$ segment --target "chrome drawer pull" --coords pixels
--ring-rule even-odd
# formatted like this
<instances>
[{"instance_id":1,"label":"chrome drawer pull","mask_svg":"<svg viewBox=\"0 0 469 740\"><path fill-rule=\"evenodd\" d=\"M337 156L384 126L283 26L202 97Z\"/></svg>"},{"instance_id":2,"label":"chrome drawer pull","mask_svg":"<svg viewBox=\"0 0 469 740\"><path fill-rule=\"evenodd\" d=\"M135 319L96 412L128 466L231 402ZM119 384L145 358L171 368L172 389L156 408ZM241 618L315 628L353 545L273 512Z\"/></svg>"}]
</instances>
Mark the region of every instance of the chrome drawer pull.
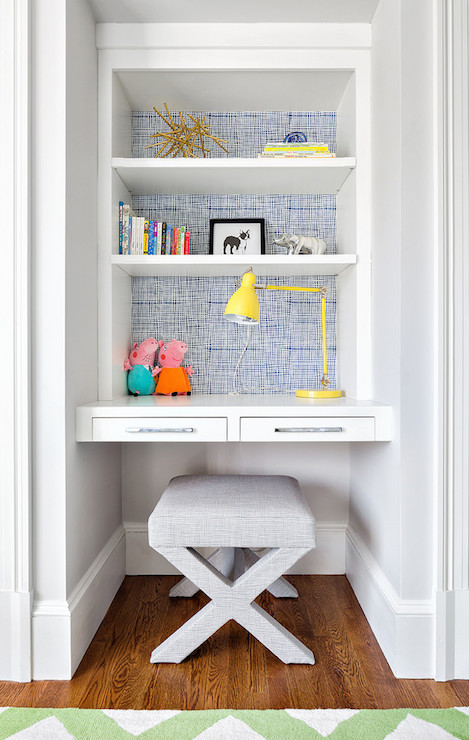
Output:
<instances>
[{"instance_id":1,"label":"chrome drawer pull","mask_svg":"<svg viewBox=\"0 0 469 740\"><path fill-rule=\"evenodd\" d=\"M124 430L128 433L191 433L195 432L195 428L154 428L132 427L128 427Z\"/></svg>"},{"instance_id":2,"label":"chrome drawer pull","mask_svg":"<svg viewBox=\"0 0 469 740\"><path fill-rule=\"evenodd\" d=\"M343 427L312 427L304 428L290 427L285 428L275 428L275 432L284 433L316 433L343 432Z\"/></svg>"}]
</instances>

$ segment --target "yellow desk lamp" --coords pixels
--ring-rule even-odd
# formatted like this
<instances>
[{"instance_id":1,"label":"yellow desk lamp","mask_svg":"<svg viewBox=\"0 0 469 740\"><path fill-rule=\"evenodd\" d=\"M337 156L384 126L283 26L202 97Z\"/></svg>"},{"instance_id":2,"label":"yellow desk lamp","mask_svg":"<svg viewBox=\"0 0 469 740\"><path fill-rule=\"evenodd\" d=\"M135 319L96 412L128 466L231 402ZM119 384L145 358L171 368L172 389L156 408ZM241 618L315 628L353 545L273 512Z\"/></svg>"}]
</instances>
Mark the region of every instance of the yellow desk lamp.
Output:
<instances>
[{"instance_id":1,"label":"yellow desk lamp","mask_svg":"<svg viewBox=\"0 0 469 740\"><path fill-rule=\"evenodd\" d=\"M322 389L312 390L296 390L296 396L306 398L336 398L342 396L342 390L333 390L329 388L330 382L327 375L326 311L325 295L328 289L324 286L317 288L283 286L256 284L256 276L252 273L251 268L242 275L241 285L232 295L225 308L224 315L227 320L240 324L259 324L260 309L256 289L314 292L321 294L322 320L322 348L323 374L321 380Z\"/></svg>"}]
</instances>

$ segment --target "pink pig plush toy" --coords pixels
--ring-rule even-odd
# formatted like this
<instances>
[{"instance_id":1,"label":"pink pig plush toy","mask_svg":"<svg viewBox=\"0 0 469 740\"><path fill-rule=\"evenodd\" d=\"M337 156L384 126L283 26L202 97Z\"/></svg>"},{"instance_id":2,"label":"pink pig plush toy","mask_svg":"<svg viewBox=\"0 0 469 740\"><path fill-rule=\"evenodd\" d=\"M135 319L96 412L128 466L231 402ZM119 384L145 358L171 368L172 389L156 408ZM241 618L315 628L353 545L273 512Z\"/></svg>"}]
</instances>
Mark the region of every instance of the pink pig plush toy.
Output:
<instances>
[{"instance_id":1,"label":"pink pig plush toy","mask_svg":"<svg viewBox=\"0 0 469 740\"><path fill-rule=\"evenodd\" d=\"M155 383L154 376L159 372L160 368L154 368L156 352L159 346L157 340L153 338L148 338L138 345L138 343L134 343L129 356L124 363L124 370L128 371L127 385L130 393L134 395L150 395L154 393L155 389Z\"/></svg>"},{"instance_id":2,"label":"pink pig plush toy","mask_svg":"<svg viewBox=\"0 0 469 740\"><path fill-rule=\"evenodd\" d=\"M189 378L193 373L192 365L185 368L181 367L181 363L187 350L187 346L184 342L173 339L169 342L159 341L160 353L159 351L158 362L161 367L156 367L155 370L158 375L155 393L165 395L191 395L191 388Z\"/></svg>"},{"instance_id":3,"label":"pink pig plush toy","mask_svg":"<svg viewBox=\"0 0 469 740\"><path fill-rule=\"evenodd\" d=\"M134 365L144 365L153 368L155 361L155 355L159 345L156 339L152 338L148 338L139 344L135 341L128 357L124 363L124 370L131 370Z\"/></svg>"}]
</instances>

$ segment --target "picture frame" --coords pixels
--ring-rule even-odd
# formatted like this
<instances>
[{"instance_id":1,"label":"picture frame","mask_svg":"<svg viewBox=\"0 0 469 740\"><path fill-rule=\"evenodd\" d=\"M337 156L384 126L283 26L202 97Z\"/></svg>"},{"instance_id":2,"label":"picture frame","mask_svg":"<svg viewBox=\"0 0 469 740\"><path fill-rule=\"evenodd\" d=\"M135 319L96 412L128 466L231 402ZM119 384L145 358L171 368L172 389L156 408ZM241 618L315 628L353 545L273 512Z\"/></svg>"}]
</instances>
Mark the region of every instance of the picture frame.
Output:
<instances>
[{"instance_id":1,"label":"picture frame","mask_svg":"<svg viewBox=\"0 0 469 740\"><path fill-rule=\"evenodd\" d=\"M265 218L234 218L232 219L210 219L210 227L209 254L228 257L234 255L244 256L265 254Z\"/></svg>"}]
</instances>

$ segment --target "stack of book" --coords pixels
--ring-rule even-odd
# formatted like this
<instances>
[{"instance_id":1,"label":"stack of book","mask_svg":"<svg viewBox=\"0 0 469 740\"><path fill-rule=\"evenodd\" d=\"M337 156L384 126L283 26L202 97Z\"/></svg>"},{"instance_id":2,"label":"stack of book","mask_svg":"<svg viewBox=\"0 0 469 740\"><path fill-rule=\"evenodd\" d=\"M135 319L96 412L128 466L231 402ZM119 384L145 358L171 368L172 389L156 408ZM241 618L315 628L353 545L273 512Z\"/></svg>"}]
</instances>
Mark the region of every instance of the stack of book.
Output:
<instances>
[{"instance_id":1,"label":"stack of book","mask_svg":"<svg viewBox=\"0 0 469 740\"><path fill-rule=\"evenodd\" d=\"M184 227L176 227L169 223L137 216L133 212L129 204L119 202L119 254L126 255L159 255L190 254L190 232Z\"/></svg>"},{"instance_id":2,"label":"stack of book","mask_svg":"<svg viewBox=\"0 0 469 740\"><path fill-rule=\"evenodd\" d=\"M257 156L261 158L335 158L335 153L330 152L327 143L321 142L271 142L266 144L262 153Z\"/></svg>"}]
</instances>

